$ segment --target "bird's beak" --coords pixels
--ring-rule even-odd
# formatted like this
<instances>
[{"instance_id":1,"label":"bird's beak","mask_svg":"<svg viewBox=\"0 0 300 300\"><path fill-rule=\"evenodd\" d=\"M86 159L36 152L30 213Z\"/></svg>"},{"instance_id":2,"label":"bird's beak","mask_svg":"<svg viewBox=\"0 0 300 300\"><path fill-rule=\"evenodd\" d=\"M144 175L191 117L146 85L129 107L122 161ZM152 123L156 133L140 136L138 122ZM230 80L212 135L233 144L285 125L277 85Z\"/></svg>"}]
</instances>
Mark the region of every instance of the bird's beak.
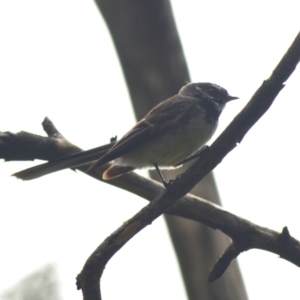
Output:
<instances>
[{"instance_id":1,"label":"bird's beak","mask_svg":"<svg viewBox=\"0 0 300 300\"><path fill-rule=\"evenodd\" d=\"M240 98L236 97L228 95L226 100L227 100L228 103L229 101L238 99Z\"/></svg>"}]
</instances>

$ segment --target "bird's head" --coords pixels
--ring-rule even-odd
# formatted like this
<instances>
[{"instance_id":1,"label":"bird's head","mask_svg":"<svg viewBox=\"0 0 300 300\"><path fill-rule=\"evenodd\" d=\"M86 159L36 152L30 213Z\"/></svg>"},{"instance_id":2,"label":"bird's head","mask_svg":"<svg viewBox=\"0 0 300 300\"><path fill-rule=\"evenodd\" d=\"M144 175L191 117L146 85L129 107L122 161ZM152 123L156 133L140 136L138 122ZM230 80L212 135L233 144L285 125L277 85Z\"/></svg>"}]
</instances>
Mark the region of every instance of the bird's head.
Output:
<instances>
[{"instance_id":1,"label":"bird's head","mask_svg":"<svg viewBox=\"0 0 300 300\"><path fill-rule=\"evenodd\" d=\"M228 102L235 99L238 99L238 97L231 96L227 91L227 90L218 85L211 83L190 83L184 86L183 86L179 92L179 95L185 96L189 96L199 98L206 98L210 99L220 105L224 105Z\"/></svg>"}]
</instances>

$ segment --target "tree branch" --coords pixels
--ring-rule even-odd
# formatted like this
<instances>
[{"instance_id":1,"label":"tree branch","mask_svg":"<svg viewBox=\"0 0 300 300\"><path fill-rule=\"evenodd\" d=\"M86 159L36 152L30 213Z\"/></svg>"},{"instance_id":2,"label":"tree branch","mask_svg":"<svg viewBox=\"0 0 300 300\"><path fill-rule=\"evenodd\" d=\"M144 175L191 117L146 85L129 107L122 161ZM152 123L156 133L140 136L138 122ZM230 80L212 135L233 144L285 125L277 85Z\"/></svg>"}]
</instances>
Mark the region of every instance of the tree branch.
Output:
<instances>
[{"instance_id":1,"label":"tree branch","mask_svg":"<svg viewBox=\"0 0 300 300\"><path fill-rule=\"evenodd\" d=\"M201 156L187 171L177 178L171 188L163 191L161 195L156 196L147 206L120 227L97 248L87 261L77 280L78 288L82 288L84 299L101 299L98 279L100 279L105 266L111 257L129 240L142 229L167 210L186 194L234 148L240 143L247 132L268 109L282 88L284 83L292 73L300 59L300 33L269 79L264 82L254 95L246 107L236 117L209 149L203 151ZM234 258L233 251L228 251L229 255L222 256L229 258L222 260L229 262ZM213 273L218 274L215 268ZM210 280L215 279L212 275ZM296 240L292 242L299 244ZM243 244L247 245L248 241Z\"/></svg>"},{"instance_id":2,"label":"tree branch","mask_svg":"<svg viewBox=\"0 0 300 300\"><path fill-rule=\"evenodd\" d=\"M49 137L45 137L22 131L16 134L9 132L0 132L0 158L2 158L6 161L32 160L36 159L47 160L51 160L68 155L78 152L82 150L65 139L61 133L55 127L51 120L46 117L42 123L43 128Z\"/></svg>"},{"instance_id":3,"label":"tree branch","mask_svg":"<svg viewBox=\"0 0 300 300\"><path fill-rule=\"evenodd\" d=\"M210 282L221 276L232 260L242 252L251 249L260 249L275 253L294 264L300 267L300 243L289 235L287 229L284 227L284 234L259 226L239 217L204 199L189 194L182 198L165 213L182 217L199 222L213 229L218 229L235 241L234 245L229 246L214 267L209 277ZM159 183L153 180L145 178L135 173L130 173L112 181L103 181L105 182L133 193L145 199L151 201L157 194L164 192L164 187ZM49 144L53 143L55 145L59 144L63 145L60 149L62 153L70 152L78 150L79 148L70 143L60 134L56 137L61 141L55 141L51 138L43 137L28 133L25 135L29 142L32 142L32 148L41 149L43 154L44 145L39 148L40 141L47 141L45 147ZM16 142L21 145L24 141L24 134L0 134L0 153L3 153L4 148L9 148ZM55 127L47 117L43 123ZM94 178L102 181L101 175L99 172ZM238 254L230 255L226 252L235 250ZM41 159L48 159L40 153ZM13 159L19 159L19 153ZM4 141L1 137L5 136ZM235 249L239 248L239 252Z\"/></svg>"},{"instance_id":4,"label":"tree branch","mask_svg":"<svg viewBox=\"0 0 300 300\"><path fill-rule=\"evenodd\" d=\"M300 243L290 236L286 228L280 234L268 229L260 227L238 217L210 203L191 196L182 197L187 193L234 148L237 144L241 142L246 133L269 108L300 60L300 33L295 40L272 74L270 78L263 83L246 106L236 117L210 148L204 151L199 159L183 174L177 178L169 190L165 190L153 199L149 204L106 239L94 252L87 261L77 280L78 288L82 288L85 300L101 299L99 281L106 263L129 239L163 213L167 211L171 213L180 209L180 215L193 215L191 208L197 206L197 219L203 212L203 205L206 209L207 215L202 215L201 222L213 228L218 228L232 238L233 242L218 261L209 277L210 281L214 280L222 274L232 260L241 252L253 248L263 249L276 253L300 267ZM0 153L7 153L2 148L6 148L10 134L4 134L4 139L0 142ZM137 175L131 174L114 181L114 184L131 176L137 180ZM159 188L157 183L151 183L151 190ZM10 160L14 158L10 155ZM96 173L92 176L100 175ZM201 203L201 210L199 204Z\"/></svg>"}]
</instances>

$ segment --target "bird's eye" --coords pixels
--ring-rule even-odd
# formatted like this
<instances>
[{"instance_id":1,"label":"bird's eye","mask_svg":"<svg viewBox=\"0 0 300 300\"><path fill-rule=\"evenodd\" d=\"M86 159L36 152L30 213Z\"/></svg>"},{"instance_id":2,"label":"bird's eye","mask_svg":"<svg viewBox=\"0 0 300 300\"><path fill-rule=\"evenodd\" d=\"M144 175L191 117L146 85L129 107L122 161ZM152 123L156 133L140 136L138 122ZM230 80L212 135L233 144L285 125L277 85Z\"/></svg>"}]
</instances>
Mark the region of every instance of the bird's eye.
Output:
<instances>
[{"instance_id":1,"label":"bird's eye","mask_svg":"<svg viewBox=\"0 0 300 300\"><path fill-rule=\"evenodd\" d=\"M213 88L210 88L208 91L210 92L208 93L214 95L218 93L217 89Z\"/></svg>"}]
</instances>

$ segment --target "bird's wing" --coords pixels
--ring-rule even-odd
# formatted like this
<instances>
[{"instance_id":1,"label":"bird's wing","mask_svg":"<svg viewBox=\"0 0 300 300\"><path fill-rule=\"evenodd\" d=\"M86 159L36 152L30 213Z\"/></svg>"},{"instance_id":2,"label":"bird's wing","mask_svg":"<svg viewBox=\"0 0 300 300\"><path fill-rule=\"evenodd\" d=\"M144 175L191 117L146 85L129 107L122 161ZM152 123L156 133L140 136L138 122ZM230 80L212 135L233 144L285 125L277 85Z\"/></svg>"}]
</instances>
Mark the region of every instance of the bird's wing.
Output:
<instances>
[{"instance_id":1,"label":"bird's wing","mask_svg":"<svg viewBox=\"0 0 300 300\"><path fill-rule=\"evenodd\" d=\"M151 135L151 130L152 125L148 124L144 119L139 122L124 136L105 154L96 161L91 167L88 171L90 171L108 162L118 158L126 154L135 149L149 139Z\"/></svg>"},{"instance_id":2,"label":"bird's wing","mask_svg":"<svg viewBox=\"0 0 300 300\"><path fill-rule=\"evenodd\" d=\"M188 121L186 112L192 108L189 101L181 101L182 99L178 95L170 98L162 102L153 109L140 121L125 135L104 155L93 164L89 170L90 171L108 162L116 159L126 154L140 146L146 142L150 142L152 138L164 133L166 130L170 130L171 135L173 130L184 123L182 122Z\"/></svg>"}]
</instances>

